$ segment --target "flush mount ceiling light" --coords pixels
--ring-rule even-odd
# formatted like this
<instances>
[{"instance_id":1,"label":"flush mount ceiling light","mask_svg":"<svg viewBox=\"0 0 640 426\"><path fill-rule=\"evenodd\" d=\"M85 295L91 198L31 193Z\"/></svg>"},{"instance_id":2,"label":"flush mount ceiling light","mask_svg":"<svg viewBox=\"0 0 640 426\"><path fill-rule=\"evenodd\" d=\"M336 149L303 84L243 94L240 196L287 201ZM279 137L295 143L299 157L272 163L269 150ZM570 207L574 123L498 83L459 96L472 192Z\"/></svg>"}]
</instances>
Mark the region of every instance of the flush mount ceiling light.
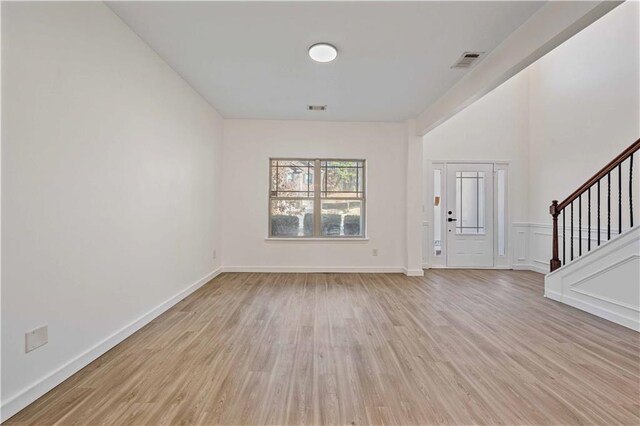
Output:
<instances>
[{"instance_id":1,"label":"flush mount ceiling light","mask_svg":"<svg viewBox=\"0 0 640 426\"><path fill-rule=\"evenodd\" d=\"M316 43L309 48L309 55L314 61L324 63L330 62L336 59L338 53L336 47L330 44L326 43Z\"/></svg>"}]
</instances>

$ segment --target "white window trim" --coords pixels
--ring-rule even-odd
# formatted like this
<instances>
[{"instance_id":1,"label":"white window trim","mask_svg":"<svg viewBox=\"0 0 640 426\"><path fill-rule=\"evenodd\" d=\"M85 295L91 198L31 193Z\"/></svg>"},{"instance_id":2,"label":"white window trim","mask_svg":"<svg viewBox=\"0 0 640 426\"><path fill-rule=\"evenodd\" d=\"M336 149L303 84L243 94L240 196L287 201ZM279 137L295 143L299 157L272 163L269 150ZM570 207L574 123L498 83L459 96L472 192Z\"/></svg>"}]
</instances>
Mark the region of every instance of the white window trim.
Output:
<instances>
[{"instance_id":1,"label":"white window trim","mask_svg":"<svg viewBox=\"0 0 640 426\"><path fill-rule=\"evenodd\" d=\"M264 240L271 242L300 242L304 243L309 242L350 242L355 243L364 242L368 242L370 238L362 237L351 237L321 237L320 238L314 237L265 237Z\"/></svg>"}]
</instances>

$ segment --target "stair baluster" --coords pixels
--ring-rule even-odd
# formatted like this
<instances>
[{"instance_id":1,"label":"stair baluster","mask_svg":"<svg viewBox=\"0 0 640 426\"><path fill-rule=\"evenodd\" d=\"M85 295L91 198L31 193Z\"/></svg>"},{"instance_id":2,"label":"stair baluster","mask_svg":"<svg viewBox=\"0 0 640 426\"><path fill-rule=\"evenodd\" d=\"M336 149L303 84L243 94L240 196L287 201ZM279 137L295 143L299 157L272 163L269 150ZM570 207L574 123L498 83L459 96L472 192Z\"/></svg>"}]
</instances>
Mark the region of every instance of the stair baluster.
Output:
<instances>
[{"instance_id":1,"label":"stair baluster","mask_svg":"<svg viewBox=\"0 0 640 426\"><path fill-rule=\"evenodd\" d=\"M587 193L588 196L587 201L588 206L587 207L587 229L588 233L587 244L587 251L589 252L591 249L591 187L589 187Z\"/></svg>"},{"instance_id":2,"label":"stair baluster","mask_svg":"<svg viewBox=\"0 0 640 426\"><path fill-rule=\"evenodd\" d=\"M633 173L633 159L634 153L631 153L630 157L629 174L629 199L630 221L630 227L633 227L633 187L632 183Z\"/></svg>"},{"instance_id":3,"label":"stair baluster","mask_svg":"<svg viewBox=\"0 0 640 426\"><path fill-rule=\"evenodd\" d=\"M582 256L582 211L581 194L578 198L578 233L579 237L578 244L579 249L578 250L578 256Z\"/></svg>"},{"instance_id":4,"label":"stair baluster","mask_svg":"<svg viewBox=\"0 0 640 426\"><path fill-rule=\"evenodd\" d=\"M607 216L606 220L607 232L607 241L611 239L612 222L611 187L611 172L618 168L618 206L617 225L618 235L623 232L623 205L622 200L623 182L622 178L623 162L629 159L629 219L630 227L634 227L633 198L633 167L634 153L640 149L640 139L638 139L562 202L553 201L549 210L552 217L552 258L550 262L551 272L568 263L566 257L566 208L569 207L569 232L570 236L569 251L569 262L582 255L582 196L586 191L587 203L587 253L591 251L591 240L592 236L591 221L591 188L596 185L596 198L597 246L601 245L602 236L601 223L601 182L606 176L606 200ZM574 201L578 202L578 252L576 257L574 253ZM562 213L562 261L559 260L558 217Z\"/></svg>"}]
</instances>

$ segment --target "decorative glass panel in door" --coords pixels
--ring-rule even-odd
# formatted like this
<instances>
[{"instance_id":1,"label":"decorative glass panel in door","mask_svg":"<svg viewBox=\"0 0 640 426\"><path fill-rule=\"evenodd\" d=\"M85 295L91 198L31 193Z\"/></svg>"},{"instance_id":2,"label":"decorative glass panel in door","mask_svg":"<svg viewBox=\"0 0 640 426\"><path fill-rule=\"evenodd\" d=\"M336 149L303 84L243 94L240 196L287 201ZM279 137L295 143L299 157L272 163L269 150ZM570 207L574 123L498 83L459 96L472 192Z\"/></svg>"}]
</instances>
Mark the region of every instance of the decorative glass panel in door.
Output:
<instances>
[{"instance_id":1,"label":"decorative glass panel in door","mask_svg":"<svg viewBox=\"0 0 640 426\"><path fill-rule=\"evenodd\" d=\"M488 267L493 266L493 164L447 164L447 210L445 215L447 239L447 265L458 267Z\"/></svg>"},{"instance_id":2,"label":"decorative glass panel in door","mask_svg":"<svg viewBox=\"0 0 640 426\"><path fill-rule=\"evenodd\" d=\"M456 234L460 235L471 234L485 234L485 216L484 212L485 196L485 173L476 171L470 172L458 171L456 174L456 226Z\"/></svg>"}]
</instances>

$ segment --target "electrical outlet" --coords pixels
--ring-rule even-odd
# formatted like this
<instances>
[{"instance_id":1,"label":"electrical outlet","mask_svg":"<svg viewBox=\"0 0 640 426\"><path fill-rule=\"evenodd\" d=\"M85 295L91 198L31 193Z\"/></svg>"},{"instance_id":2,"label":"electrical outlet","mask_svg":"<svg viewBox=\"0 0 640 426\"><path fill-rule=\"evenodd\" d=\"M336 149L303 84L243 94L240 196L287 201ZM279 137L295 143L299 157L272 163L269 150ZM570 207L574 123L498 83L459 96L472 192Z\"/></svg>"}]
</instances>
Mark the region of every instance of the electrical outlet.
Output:
<instances>
[{"instance_id":1,"label":"electrical outlet","mask_svg":"<svg viewBox=\"0 0 640 426\"><path fill-rule=\"evenodd\" d=\"M372 251L372 255L374 256L378 256L378 249L376 248L375 247Z\"/></svg>"},{"instance_id":2,"label":"electrical outlet","mask_svg":"<svg viewBox=\"0 0 640 426\"><path fill-rule=\"evenodd\" d=\"M48 326L46 325L30 331L25 334L25 353L30 352L48 343Z\"/></svg>"}]
</instances>

